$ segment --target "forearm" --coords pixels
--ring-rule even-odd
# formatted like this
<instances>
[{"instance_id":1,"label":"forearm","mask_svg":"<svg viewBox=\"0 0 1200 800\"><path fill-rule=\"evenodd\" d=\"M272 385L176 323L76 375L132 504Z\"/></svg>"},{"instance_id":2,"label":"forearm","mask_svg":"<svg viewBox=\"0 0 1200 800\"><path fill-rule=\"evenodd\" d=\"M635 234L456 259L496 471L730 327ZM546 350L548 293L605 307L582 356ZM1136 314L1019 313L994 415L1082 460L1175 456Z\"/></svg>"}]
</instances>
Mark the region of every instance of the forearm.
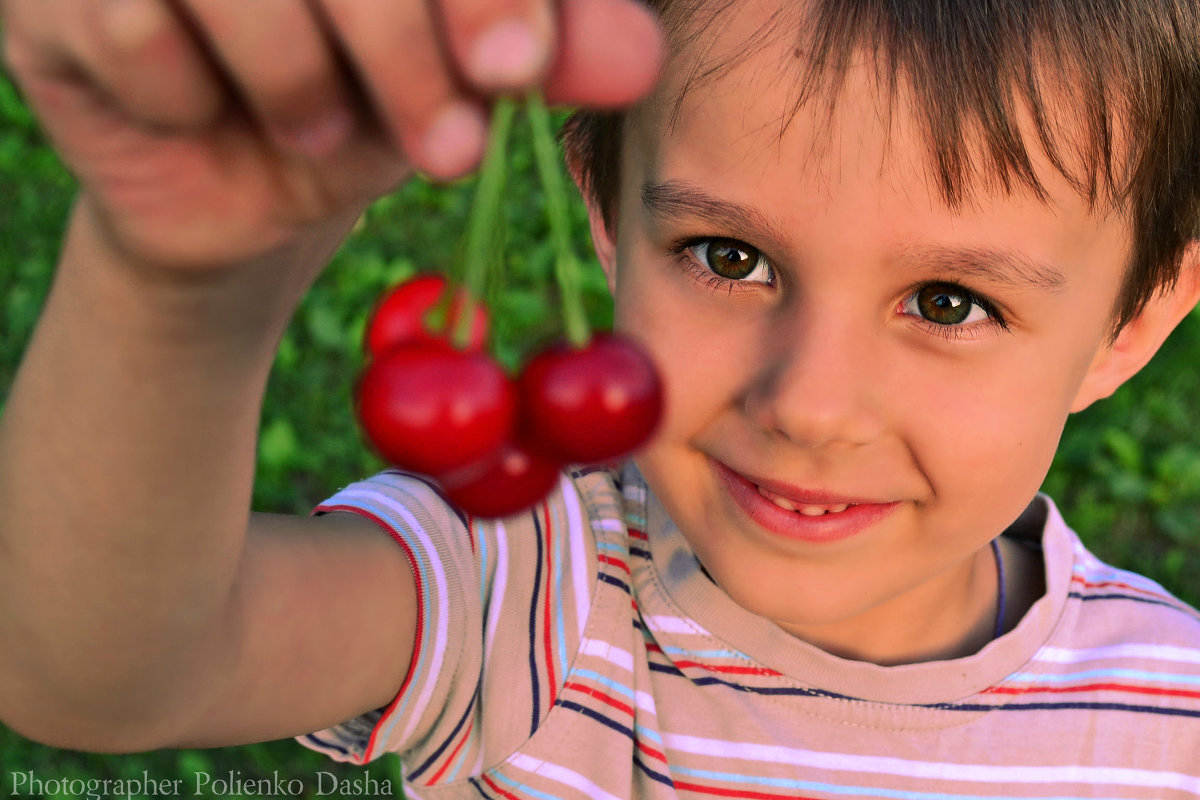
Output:
<instances>
[{"instance_id":1,"label":"forearm","mask_svg":"<svg viewBox=\"0 0 1200 800\"><path fill-rule=\"evenodd\" d=\"M134 717L170 696L191 675L217 673L199 668L228 601L247 527L261 399L275 347L301 294L351 222L343 219L290 250L221 273L159 274L127 262L104 244L82 205L73 218L54 287L0 419L0 646L0 716L17 704L32 706L31 691L66 706L106 704Z\"/></svg>"}]
</instances>

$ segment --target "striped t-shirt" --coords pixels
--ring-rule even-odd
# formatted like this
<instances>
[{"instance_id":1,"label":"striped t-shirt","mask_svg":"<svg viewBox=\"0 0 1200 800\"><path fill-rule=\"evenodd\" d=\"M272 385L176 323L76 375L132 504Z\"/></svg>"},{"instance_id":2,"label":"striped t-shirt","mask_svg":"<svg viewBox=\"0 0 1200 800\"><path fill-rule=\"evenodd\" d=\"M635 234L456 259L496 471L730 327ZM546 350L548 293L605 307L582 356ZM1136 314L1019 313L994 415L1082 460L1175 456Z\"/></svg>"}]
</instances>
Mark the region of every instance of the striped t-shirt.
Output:
<instances>
[{"instance_id":1,"label":"striped t-shirt","mask_svg":"<svg viewBox=\"0 0 1200 800\"><path fill-rule=\"evenodd\" d=\"M1014 629L967 658L890 667L840 659L802 642L736 605L711 582L633 467L621 476L599 470L564 475L555 494L528 514L498 523L460 518L421 480L392 471L348 487L317 510L366 514L394 536L413 564L420 601L419 636L407 680L390 706L300 740L338 760L366 763L389 751L401 754L409 798L775 798L929 800L1106 798L1110 800L1200 798L1200 614L1145 578L1104 565L1088 553L1048 499L1039 497L1045 519L1041 539L1046 591ZM386 625L386 610L370 609Z\"/></svg>"}]
</instances>

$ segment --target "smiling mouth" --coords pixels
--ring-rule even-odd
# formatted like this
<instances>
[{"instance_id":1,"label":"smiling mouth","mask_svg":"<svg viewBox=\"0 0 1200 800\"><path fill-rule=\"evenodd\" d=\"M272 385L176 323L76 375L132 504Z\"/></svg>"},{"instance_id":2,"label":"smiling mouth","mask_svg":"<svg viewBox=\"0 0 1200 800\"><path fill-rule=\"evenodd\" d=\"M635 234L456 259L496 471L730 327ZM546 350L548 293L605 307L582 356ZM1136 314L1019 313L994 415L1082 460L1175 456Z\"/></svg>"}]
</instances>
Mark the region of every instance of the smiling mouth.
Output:
<instances>
[{"instance_id":1,"label":"smiling mouth","mask_svg":"<svg viewBox=\"0 0 1200 800\"><path fill-rule=\"evenodd\" d=\"M759 494L772 502L777 506L785 510L798 513L804 516L814 517L841 513L858 504L846 503L831 505L797 504L787 498L771 492L760 485L755 484Z\"/></svg>"},{"instance_id":2,"label":"smiling mouth","mask_svg":"<svg viewBox=\"0 0 1200 800\"><path fill-rule=\"evenodd\" d=\"M789 539L817 544L830 543L856 535L876 526L901 506L900 501L881 501L867 495L836 493L826 489L803 488L759 477L754 477L737 472L716 459L710 458L709 462L718 480L740 512L766 532Z\"/></svg>"}]
</instances>

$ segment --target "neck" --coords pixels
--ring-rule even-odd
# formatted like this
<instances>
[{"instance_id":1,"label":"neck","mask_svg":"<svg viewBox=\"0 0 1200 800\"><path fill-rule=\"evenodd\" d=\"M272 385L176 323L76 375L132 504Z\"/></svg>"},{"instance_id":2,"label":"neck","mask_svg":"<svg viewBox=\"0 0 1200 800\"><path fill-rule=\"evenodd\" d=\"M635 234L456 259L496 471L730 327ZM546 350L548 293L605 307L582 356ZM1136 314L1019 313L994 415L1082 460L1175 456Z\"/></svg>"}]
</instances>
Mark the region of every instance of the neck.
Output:
<instances>
[{"instance_id":1,"label":"neck","mask_svg":"<svg viewBox=\"0 0 1200 800\"><path fill-rule=\"evenodd\" d=\"M781 625L790 633L839 657L889 666L966 657L980 650L995 637L999 590L995 557L989 543L940 579L896 597L850 621L811 626ZM1010 619L1013 612L1010 604L1003 617Z\"/></svg>"}]
</instances>

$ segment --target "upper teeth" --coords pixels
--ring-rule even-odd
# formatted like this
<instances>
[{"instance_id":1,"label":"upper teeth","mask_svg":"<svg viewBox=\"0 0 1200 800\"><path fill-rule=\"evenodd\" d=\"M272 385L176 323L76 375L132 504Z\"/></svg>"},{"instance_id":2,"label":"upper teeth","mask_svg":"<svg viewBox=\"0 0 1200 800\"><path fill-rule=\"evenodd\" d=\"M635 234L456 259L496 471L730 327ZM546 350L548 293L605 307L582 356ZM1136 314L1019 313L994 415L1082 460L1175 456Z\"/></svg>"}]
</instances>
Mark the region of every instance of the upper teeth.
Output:
<instances>
[{"instance_id":1,"label":"upper teeth","mask_svg":"<svg viewBox=\"0 0 1200 800\"><path fill-rule=\"evenodd\" d=\"M761 495L783 509L799 513L806 516L819 516L828 513L838 513L846 510L850 504L841 504L829 506L804 504L798 505L786 498L775 494L759 486L758 490Z\"/></svg>"}]
</instances>

